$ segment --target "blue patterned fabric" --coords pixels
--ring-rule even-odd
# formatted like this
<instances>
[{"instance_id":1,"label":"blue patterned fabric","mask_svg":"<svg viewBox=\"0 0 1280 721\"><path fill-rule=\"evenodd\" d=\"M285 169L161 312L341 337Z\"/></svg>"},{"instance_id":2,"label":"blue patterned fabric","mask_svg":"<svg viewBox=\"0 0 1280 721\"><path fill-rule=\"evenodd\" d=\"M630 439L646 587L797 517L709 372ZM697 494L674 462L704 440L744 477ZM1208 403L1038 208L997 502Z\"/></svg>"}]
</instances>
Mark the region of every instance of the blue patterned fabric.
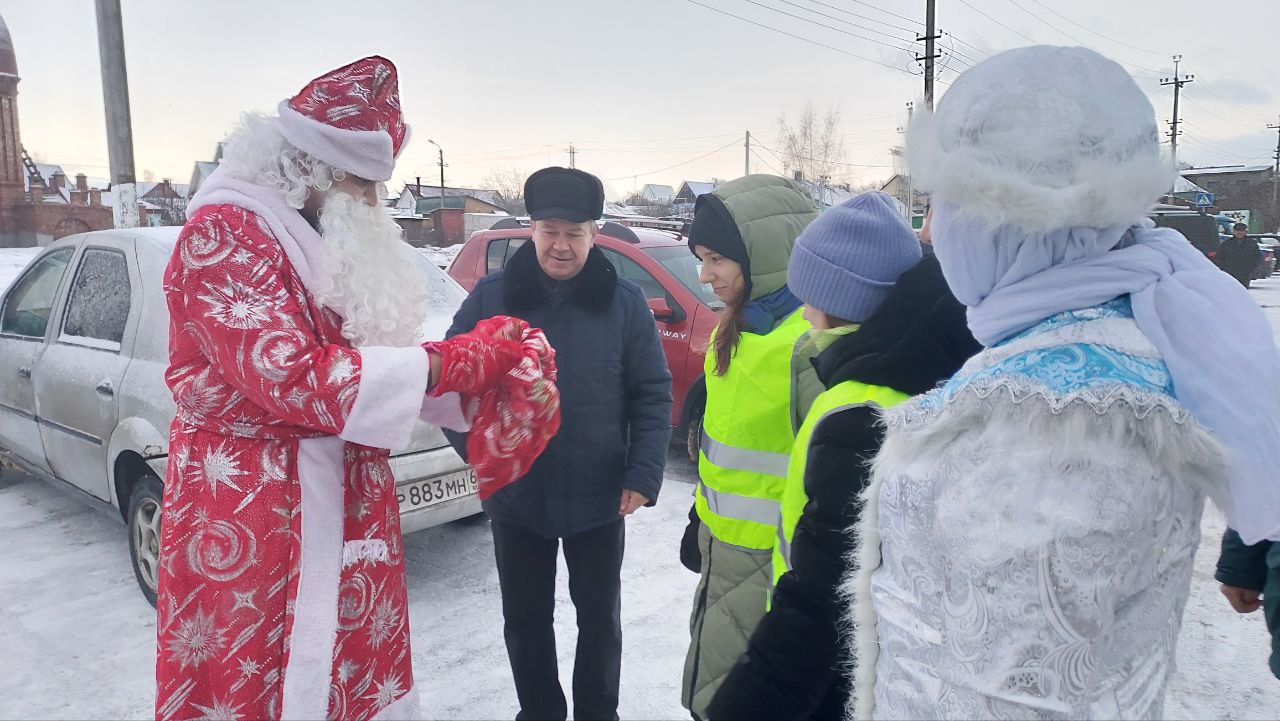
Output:
<instances>
[{"instance_id":1,"label":"blue patterned fabric","mask_svg":"<svg viewBox=\"0 0 1280 721\"><path fill-rule=\"evenodd\" d=\"M1132 355L1104 345L1085 343L1071 343L1052 347L1029 350L975 371L959 373L938 389L921 399L921 407L935 411L951 400L965 387L972 384L987 385L1002 377L1019 376L1042 386L1053 395L1064 396L1108 385L1128 385L1139 391L1175 397L1172 378L1163 360L1157 357ZM997 347L1046 333L1058 331L1070 325L1116 318L1133 319L1133 311L1128 295L1093 307L1060 313L1001 343Z\"/></svg>"}]
</instances>

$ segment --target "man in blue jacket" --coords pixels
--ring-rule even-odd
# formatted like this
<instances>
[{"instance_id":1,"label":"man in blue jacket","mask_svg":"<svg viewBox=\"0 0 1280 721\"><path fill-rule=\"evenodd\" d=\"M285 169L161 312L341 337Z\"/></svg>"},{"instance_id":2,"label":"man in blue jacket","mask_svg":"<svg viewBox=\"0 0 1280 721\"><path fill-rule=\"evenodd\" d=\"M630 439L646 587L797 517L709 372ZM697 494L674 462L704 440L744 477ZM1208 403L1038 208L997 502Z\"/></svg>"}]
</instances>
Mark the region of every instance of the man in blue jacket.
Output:
<instances>
[{"instance_id":1,"label":"man in blue jacket","mask_svg":"<svg viewBox=\"0 0 1280 721\"><path fill-rule=\"evenodd\" d=\"M578 638L573 681L575 719L617 719L621 651L620 576L624 544L624 518L643 506L653 506L661 486L670 434L671 379L653 317L639 286L618 277L613 265L593 244L605 197L600 179L581 170L551 167L530 175L525 187L526 206L533 222L533 238L511 257L504 270L482 279L458 311L448 337L471 330L480 320L497 315L517 316L542 329L555 350L561 401L561 429L524 477L496 492L483 506L491 520L505 623L504 633L520 706L519 719L565 719L568 707L559 682L552 620L558 545L563 540L571 596L577 612ZM454 447L465 448L465 438L454 438Z\"/></svg>"}]
</instances>

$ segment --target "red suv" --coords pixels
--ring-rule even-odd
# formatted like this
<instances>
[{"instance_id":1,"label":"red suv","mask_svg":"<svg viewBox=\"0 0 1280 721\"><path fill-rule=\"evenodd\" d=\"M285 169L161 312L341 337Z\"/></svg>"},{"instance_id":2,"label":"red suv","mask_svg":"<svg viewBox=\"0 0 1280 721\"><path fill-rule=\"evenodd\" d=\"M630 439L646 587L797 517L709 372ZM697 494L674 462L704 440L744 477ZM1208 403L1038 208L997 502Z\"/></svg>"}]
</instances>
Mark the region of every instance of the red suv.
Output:
<instances>
[{"instance_id":1,"label":"red suv","mask_svg":"<svg viewBox=\"0 0 1280 721\"><path fill-rule=\"evenodd\" d=\"M700 262L690 251L684 238L675 232L625 226L614 222L604 222L596 238L596 244L617 269L619 276L635 283L643 290L656 320L667 361L673 377L673 398L672 425L686 441L691 457L696 457L706 394L703 374L704 360L711 332L718 320L717 313L723 306L710 289L699 281ZM447 273L469 292L481 277L503 268L515 251L530 239L533 230L511 218L488 230L472 234L449 267Z\"/></svg>"}]
</instances>

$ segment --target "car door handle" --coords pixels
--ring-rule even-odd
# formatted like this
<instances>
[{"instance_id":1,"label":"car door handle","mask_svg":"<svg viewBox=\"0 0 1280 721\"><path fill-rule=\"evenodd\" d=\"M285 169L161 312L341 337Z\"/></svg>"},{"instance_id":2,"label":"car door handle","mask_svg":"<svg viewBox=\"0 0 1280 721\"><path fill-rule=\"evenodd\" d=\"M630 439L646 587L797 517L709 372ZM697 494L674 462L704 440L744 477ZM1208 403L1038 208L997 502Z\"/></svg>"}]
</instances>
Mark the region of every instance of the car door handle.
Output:
<instances>
[{"instance_id":1,"label":"car door handle","mask_svg":"<svg viewBox=\"0 0 1280 721\"><path fill-rule=\"evenodd\" d=\"M20 377L26 379L31 378L31 368L23 366L18 368L17 372Z\"/></svg>"},{"instance_id":2,"label":"car door handle","mask_svg":"<svg viewBox=\"0 0 1280 721\"><path fill-rule=\"evenodd\" d=\"M114 391L111 383L109 380L105 380L96 385L96 391L101 395L108 397L113 396Z\"/></svg>"}]
</instances>

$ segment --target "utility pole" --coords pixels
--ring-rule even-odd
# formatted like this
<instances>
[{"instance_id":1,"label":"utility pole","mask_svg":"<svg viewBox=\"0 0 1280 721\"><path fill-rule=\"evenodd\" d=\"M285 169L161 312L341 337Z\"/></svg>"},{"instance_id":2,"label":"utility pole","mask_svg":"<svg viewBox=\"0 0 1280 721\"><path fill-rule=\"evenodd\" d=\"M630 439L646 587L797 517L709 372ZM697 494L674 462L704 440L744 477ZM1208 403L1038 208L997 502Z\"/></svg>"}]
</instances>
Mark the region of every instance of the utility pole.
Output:
<instances>
[{"instance_id":1,"label":"utility pole","mask_svg":"<svg viewBox=\"0 0 1280 721\"><path fill-rule=\"evenodd\" d=\"M744 157L744 175L750 175L750 159L751 137L750 131L747 129L745 136L745 141L744 146L745 150Z\"/></svg>"},{"instance_id":2,"label":"utility pole","mask_svg":"<svg viewBox=\"0 0 1280 721\"><path fill-rule=\"evenodd\" d=\"M935 52L935 41L942 37L936 33L936 0L926 0L926 31L924 36L918 36L916 40L925 42L925 54L921 56L917 55L915 60L924 62L924 96L927 109L932 112L934 105L934 77L935 73L934 64L936 59L941 56Z\"/></svg>"},{"instance_id":3,"label":"utility pole","mask_svg":"<svg viewBox=\"0 0 1280 721\"><path fill-rule=\"evenodd\" d=\"M1174 73L1172 78L1162 78L1161 86L1174 86L1173 103L1173 114L1171 122L1171 130L1168 134L1171 140L1171 153L1176 172L1177 164L1177 139L1181 133L1178 128L1180 122L1179 113L1179 103L1181 87L1194 81L1194 75L1181 76L1178 71L1182 57L1180 54L1173 56L1174 66Z\"/></svg>"},{"instance_id":4,"label":"utility pole","mask_svg":"<svg viewBox=\"0 0 1280 721\"><path fill-rule=\"evenodd\" d=\"M120 0L95 0L96 13L110 163L111 183L115 195L114 222L117 228L137 228L139 223L129 98L120 4Z\"/></svg>"},{"instance_id":5,"label":"utility pole","mask_svg":"<svg viewBox=\"0 0 1280 721\"><path fill-rule=\"evenodd\" d=\"M440 206L443 211L445 205L445 177L444 170L446 166L443 156L443 150L441 146L432 139L427 139L428 143L434 145L438 148L439 156L438 162L440 173L440 179L439 183L440 189Z\"/></svg>"},{"instance_id":6,"label":"utility pole","mask_svg":"<svg viewBox=\"0 0 1280 721\"><path fill-rule=\"evenodd\" d=\"M1277 185L1280 184L1280 123L1268 124L1267 128L1277 130L1277 146L1274 155L1275 163L1272 181L1273 189L1272 208L1273 212L1277 210Z\"/></svg>"},{"instance_id":7,"label":"utility pole","mask_svg":"<svg viewBox=\"0 0 1280 721\"><path fill-rule=\"evenodd\" d=\"M569 157L569 168L576 168L576 150L574 145L571 141L567 150Z\"/></svg>"},{"instance_id":8,"label":"utility pole","mask_svg":"<svg viewBox=\"0 0 1280 721\"><path fill-rule=\"evenodd\" d=\"M444 208L445 188L445 177L444 170L446 166L443 157L443 150L438 145L439 158L438 162L440 174L440 187L441 207Z\"/></svg>"},{"instance_id":9,"label":"utility pole","mask_svg":"<svg viewBox=\"0 0 1280 721\"><path fill-rule=\"evenodd\" d=\"M914 218L914 185L910 167L906 166L904 162L904 169L906 170L907 184L907 189L906 218L909 226L914 227L913 216ZM914 102L908 102L906 105L908 113L908 120L907 129L909 129L913 114Z\"/></svg>"}]
</instances>

